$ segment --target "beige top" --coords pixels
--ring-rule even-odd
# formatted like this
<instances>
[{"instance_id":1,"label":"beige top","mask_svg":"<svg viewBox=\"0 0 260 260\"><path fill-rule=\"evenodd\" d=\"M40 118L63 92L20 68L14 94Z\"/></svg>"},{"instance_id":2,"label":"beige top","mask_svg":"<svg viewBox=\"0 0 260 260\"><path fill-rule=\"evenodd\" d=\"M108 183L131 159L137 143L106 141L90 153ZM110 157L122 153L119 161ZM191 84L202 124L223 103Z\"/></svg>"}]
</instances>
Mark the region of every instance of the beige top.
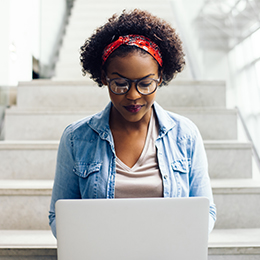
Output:
<instances>
[{"instance_id":1,"label":"beige top","mask_svg":"<svg viewBox=\"0 0 260 260\"><path fill-rule=\"evenodd\" d=\"M131 168L126 165L118 158L116 158L116 167L115 190L115 198L130 198L153 197L163 197L163 187L161 175L159 170L156 152L155 142L158 136L158 127L154 113L152 111L151 117L148 128L148 131L144 147L141 155L135 165Z\"/></svg>"}]
</instances>

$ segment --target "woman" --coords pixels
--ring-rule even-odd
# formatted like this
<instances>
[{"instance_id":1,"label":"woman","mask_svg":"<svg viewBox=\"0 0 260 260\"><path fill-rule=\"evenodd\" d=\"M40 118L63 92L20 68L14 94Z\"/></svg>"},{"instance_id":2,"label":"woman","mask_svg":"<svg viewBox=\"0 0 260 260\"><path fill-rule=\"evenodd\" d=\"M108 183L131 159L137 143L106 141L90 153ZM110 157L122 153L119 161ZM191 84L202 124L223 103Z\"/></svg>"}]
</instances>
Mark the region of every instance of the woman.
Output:
<instances>
[{"instance_id":1,"label":"woman","mask_svg":"<svg viewBox=\"0 0 260 260\"><path fill-rule=\"evenodd\" d=\"M72 124L66 128L62 136L58 152L57 165L51 203L49 219L53 233L56 237L55 210L55 202L59 199L68 199L150 197L176 197L203 196L208 198L210 202L209 223L209 232L213 229L216 213L207 167L207 160L202 140L197 127L189 120L179 115L166 111L155 102L157 87L168 83L177 73L181 71L185 63L182 44L175 31L169 24L145 11L135 10L128 13L124 11L119 17L115 15L103 26L98 29L85 43L81 48L81 61L84 74L89 73L94 81L100 86L107 85L111 101L103 111Z\"/></svg>"}]
</instances>

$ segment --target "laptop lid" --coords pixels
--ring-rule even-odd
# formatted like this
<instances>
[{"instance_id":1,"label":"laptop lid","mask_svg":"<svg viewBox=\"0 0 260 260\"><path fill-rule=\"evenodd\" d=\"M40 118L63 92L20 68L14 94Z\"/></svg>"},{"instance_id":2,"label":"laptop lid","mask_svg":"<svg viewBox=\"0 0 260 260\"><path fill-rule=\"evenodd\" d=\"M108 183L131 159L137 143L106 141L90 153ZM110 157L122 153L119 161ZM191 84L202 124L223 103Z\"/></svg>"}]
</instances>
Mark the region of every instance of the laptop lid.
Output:
<instances>
[{"instance_id":1,"label":"laptop lid","mask_svg":"<svg viewBox=\"0 0 260 260\"><path fill-rule=\"evenodd\" d=\"M105 259L122 260L139 260L178 259L185 260L196 259L207 260L209 203L208 199L199 197L193 197L191 198L155 198L133 199L59 200L56 204L56 220L58 255L58 260L69 260L73 259L82 260L101 260Z\"/></svg>"}]
</instances>

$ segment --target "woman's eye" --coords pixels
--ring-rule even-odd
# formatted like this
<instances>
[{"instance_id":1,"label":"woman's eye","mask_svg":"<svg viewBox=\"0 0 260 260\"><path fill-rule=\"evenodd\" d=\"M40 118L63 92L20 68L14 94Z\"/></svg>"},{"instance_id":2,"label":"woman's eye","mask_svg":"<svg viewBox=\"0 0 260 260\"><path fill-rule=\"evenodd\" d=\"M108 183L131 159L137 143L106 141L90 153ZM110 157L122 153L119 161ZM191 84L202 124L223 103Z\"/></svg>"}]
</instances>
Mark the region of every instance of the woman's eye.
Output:
<instances>
[{"instance_id":1,"label":"woman's eye","mask_svg":"<svg viewBox=\"0 0 260 260\"><path fill-rule=\"evenodd\" d=\"M120 81L116 81L113 83L115 83L117 87L127 87L128 83L127 85L127 82L123 81L124 82Z\"/></svg>"},{"instance_id":2,"label":"woman's eye","mask_svg":"<svg viewBox=\"0 0 260 260\"><path fill-rule=\"evenodd\" d=\"M149 87L152 83L152 81L142 81L141 83L140 81L138 85L140 86L138 87L145 88Z\"/></svg>"}]
</instances>

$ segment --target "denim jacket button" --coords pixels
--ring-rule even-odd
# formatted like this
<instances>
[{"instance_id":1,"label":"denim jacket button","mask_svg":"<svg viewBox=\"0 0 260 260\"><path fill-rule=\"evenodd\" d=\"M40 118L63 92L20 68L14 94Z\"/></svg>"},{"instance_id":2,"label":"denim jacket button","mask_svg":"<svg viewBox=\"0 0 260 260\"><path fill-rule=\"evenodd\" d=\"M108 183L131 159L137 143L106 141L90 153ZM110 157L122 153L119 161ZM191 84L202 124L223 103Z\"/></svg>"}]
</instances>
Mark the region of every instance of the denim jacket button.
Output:
<instances>
[{"instance_id":1,"label":"denim jacket button","mask_svg":"<svg viewBox=\"0 0 260 260\"><path fill-rule=\"evenodd\" d=\"M168 175L164 175L164 179L167 179L168 177Z\"/></svg>"}]
</instances>

